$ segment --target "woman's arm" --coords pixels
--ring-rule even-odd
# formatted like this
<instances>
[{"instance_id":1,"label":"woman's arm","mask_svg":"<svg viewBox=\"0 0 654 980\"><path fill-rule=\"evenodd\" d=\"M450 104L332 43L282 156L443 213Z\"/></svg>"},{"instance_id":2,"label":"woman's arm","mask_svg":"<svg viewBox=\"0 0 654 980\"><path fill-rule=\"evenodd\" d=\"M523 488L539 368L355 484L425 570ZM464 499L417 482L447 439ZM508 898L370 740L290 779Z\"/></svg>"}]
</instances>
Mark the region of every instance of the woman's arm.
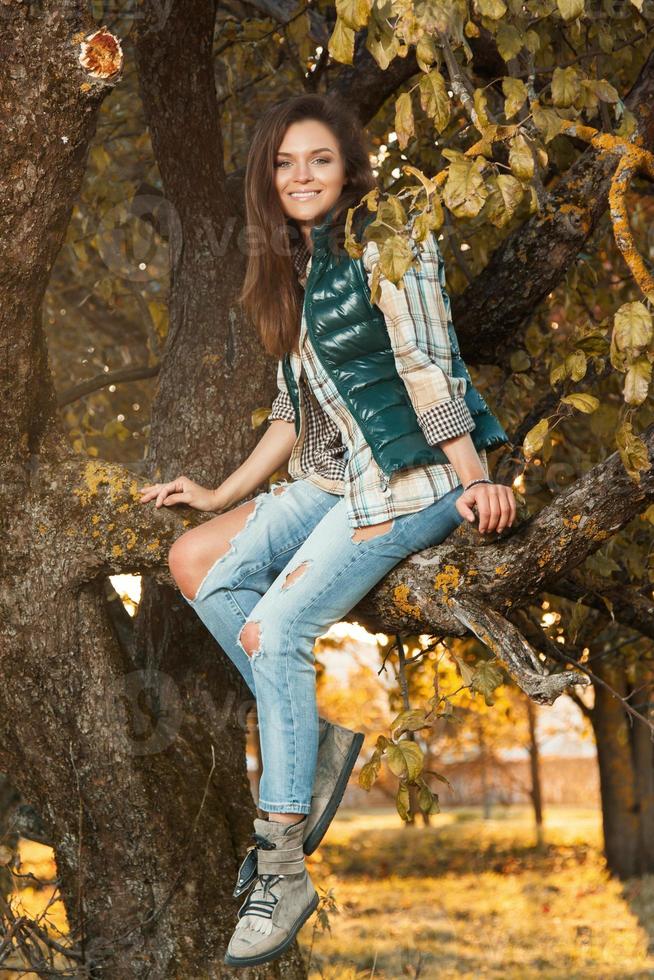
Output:
<instances>
[{"instance_id":1,"label":"woman's arm","mask_svg":"<svg viewBox=\"0 0 654 980\"><path fill-rule=\"evenodd\" d=\"M468 380L452 375L452 354L448 329L449 299L444 295L438 247L432 232L423 243L418 265L409 268L403 278L403 288L399 289L382 274L379 280L380 293L376 303L384 316L398 372L403 381L427 442L441 447L464 486L471 480L490 478L469 434L476 426L464 398ZM478 506L480 532L500 531L513 523L516 508L512 488L497 484L477 484L458 498L456 507L471 524L477 519L471 505ZM372 240L364 247L363 262L371 286L373 269L379 260L379 248Z\"/></svg>"},{"instance_id":2,"label":"woman's arm","mask_svg":"<svg viewBox=\"0 0 654 980\"><path fill-rule=\"evenodd\" d=\"M269 427L245 461L214 491L217 511L233 506L253 491L289 460L296 437L295 428L295 412L285 381L280 358L277 368L277 379L278 393L274 400L268 417Z\"/></svg>"},{"instance_id":3,"label":"woman's arm","mask_svg":"<svg viewBox=\"0 0 654 980\"><path fill-rule=\"evenodd\" d=\"M220 511L233 506L262 484L276 471L289 460L296 437L294 424L280 419L275 419L244 462L225 479L213 493L215 504L212 510Z\"/></svg>"},{"instance_id":4,"label":"woman's arm","mask_svg":"<svg viewBox=\"0 0 654 980\"><path fill-rule=\"evenodd\" d=\"M205 512L220 512L233 506L258 487L289 460L296 437L294 420L295 416L293 405L285 385L280 361L278 367L278 394L273 402L268 419L270 426L244 462L235 470L214 490L203 487L183 475L165 484L158 483L141 488L141 504L155 498L155 506L183 503Z\"/></svg>"}]
</instances>

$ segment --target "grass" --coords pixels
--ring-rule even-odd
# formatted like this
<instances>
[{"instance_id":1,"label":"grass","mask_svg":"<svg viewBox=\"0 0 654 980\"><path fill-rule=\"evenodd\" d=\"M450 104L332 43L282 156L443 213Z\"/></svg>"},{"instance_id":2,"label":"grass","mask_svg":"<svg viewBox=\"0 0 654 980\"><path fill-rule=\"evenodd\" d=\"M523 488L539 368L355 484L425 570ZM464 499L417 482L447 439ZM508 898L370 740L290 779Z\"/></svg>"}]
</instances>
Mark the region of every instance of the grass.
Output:
<instances>
[{"instance_id":1,"label":"grass","mask_svg":"<svg viewBox=\"0 0 654 980\"><path fill-rule=\"evenodd\" d=\"M429 828L405 829L394 810L340 810L321 846L306 862L321 896L331 889L339 910L325 912L331 931L320 928L321 918L312 915L298 937L313 980L435 980L491 978L506 980L617 980L621 978L654 978L654 877L622 884L607 876L601 854L600 816L596 810L560 806L547 808L546 847L535 848L530 811L526 808L494 808L491 820L484 821L476 808L460 809L437 815ZM33 842L21 841L22 868L47 881L55 876L51 851ZM37 916L56 895L53 885L42 889L24 888L11 899L17 912ZM62 902L54 901L47 912L49 931L58 938L67 931ZM20 975L0 969L0 980Z\"/></svg>"},{"instance_id":2,"label":"grass","mask_svg":"<svg viewBox=\"0 0 654 980\"><path fill-rule=\"evenodd\" d=\"M548 808L545 848L535 848L529 810L515 807L495 810L492 819L484 821L476 810L459 810L437 815L429 828L404 829L394 811L340 811L318 851L308 859L310 874L322 895L330 888L340 911L327 913L331 930L321 929L317 915L308 921L298 938L310 966L310 980L396 980L400 978L510 978L516 980L575 978L654 978L654 878L622 884L607 876L602 858L599 812L566 807Z\"/></svg>"}]
</instances>

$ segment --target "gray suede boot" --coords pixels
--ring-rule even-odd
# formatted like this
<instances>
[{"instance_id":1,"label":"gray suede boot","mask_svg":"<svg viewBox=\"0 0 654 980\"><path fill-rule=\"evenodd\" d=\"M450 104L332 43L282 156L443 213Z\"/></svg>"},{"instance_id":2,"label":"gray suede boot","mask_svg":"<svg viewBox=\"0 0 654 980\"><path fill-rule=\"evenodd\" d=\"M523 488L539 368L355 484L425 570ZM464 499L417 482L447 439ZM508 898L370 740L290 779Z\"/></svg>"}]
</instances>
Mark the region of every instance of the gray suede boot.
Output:
<instances>
[{"instance_id":1,"label":"gray suede boot","mask_svg":"<svg viewBox=\"0 0 654 980\"><path fill-rule=\"evenodd\" d=\"M227 965L240 966L258 965L276 958L291 944L301 927L317 907L319 900L318 895L305 866L302 845L306 816L301 821L290 825L272 820L254 819L255 830L257 870L253 886L239 910L237 924L228 946L224 961Z\"/></svg>"},{"instance_id":2,"label":"gray suede boot","mask_svg":"<svg viewBox=\"0 0 654 980\"><path fill-rule=\"evenodd\" d=\"M305 854L311 854L317 848L328 828L340 804L349 778L364 741L364 734L330 722L319 716L319 744L310 811L305 822L303 849ZM257 873L257 849L253 845L247 852L240 866L233 897L239 897L251 886Z\"/></svg>"},{"instance_id":3,"label":"gray suede boot","mask_svg":"<svg viewBox=\"0 0 654 980\"><path fill-rule=\"evenodd\" d=\"M328 828L340 804L349 778L364 741L364 734L327 721L320 716L319 721L319 745L316 770L311 801L311 809L306 822L303 848L306 855L310 854L317 848Z\"/></svg>"}]
</instances>

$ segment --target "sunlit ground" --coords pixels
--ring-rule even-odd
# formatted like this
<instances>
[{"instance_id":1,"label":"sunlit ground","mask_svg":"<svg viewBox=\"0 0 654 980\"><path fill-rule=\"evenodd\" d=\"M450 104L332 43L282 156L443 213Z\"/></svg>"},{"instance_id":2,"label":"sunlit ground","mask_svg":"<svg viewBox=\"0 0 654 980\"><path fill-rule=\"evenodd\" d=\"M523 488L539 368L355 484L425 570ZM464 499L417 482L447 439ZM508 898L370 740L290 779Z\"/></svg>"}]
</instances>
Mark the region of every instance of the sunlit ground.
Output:
<instances>
[{"instance_id":1,"label":"sunlit ground","mask_svg":"<svg viewBox=\"0 0 654 980\"><path fill-rule=\"evenodd\" d=\"M401 978L512 978L516 980L576 978L654 978L654 878L624 886L606 876L600 852L600 819L597 811L563 807L549 808L547 819L547 844L541 853L535 847L529 810L517 808L495 810L493 819L484 822L474 808L437 815L430 828L402 829L394 813L340 811L316 855L308 859L311 875L319 890L331 888L341 913L330 915L331 933L317 929L315 915L300 933L300 944L310 965L310 980L397 980Z\"/></svg>"},{"instance_id":2,"label":"sunlit ground","mask_svg":"<svg viewBox=\"0 0 654 980\"><path fill-rule=\"evenodd\" d=\"M394 810L341 810L317 852L306 862L319 892L331 888L340 911L329 913L331 933L317 929L318 917L314 914L300 934L299 942L310 967L310 980L448 980L452 978L507 978L511 980L654 978L654 877L622 885L606 876L600 850L600 820L598 811L558 806L547 810L546 845L541 852L536 847L528 808L494 808L492 820L483 821L477 808L460 809L435 816L429 828L403 829ZM50 849L25 840L21 841L22 874L32 873L43 881L53 880L56 872ZM14 910L38 917L55 895L51 885L41 889L23 888L11 897ZM46 919L50 935L60 939L67 929L62 903L51 904ZM32 979L37 975L0 970L0 980L21 976Z\"/></svg>"}]
</instances>

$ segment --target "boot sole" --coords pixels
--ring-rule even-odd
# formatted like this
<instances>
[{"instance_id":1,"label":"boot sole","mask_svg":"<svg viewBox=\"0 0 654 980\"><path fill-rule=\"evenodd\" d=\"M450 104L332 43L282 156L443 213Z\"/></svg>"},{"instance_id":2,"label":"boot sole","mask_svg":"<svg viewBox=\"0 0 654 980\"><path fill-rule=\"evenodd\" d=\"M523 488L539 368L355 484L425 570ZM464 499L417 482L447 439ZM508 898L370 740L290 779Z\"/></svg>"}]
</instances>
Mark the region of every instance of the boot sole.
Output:
<instances>
[{"instance_id":1,"label":"boot sole","mask_svg":"<svg viewBox=\"0 0 654 980\"><path fill-rule=\"evenodd\" d=\"M291 930L285 940L276 947L266 952L255 956L238 958L226 953L224 959L225 965L242 966L258 965L269 961L275 958L286 950L294 940L297 934L306 921L316 909L319 903L319 895L316 893L307 909L300 915L293 925Z\"/></svg>"},{"instance_id":2,"label":"boot sole","mask_svg":"<svg viewBox=\"0 0 654 980\"><path fill-rule=\"evenodd\" d=\"M340 804L351 773L364 741L364 733L355 733L343 766L336 783L332 794L321 816L303 842L303 850L306 856L314 852L320 843L326 832Z\"/></svg>"}]
</instances>

